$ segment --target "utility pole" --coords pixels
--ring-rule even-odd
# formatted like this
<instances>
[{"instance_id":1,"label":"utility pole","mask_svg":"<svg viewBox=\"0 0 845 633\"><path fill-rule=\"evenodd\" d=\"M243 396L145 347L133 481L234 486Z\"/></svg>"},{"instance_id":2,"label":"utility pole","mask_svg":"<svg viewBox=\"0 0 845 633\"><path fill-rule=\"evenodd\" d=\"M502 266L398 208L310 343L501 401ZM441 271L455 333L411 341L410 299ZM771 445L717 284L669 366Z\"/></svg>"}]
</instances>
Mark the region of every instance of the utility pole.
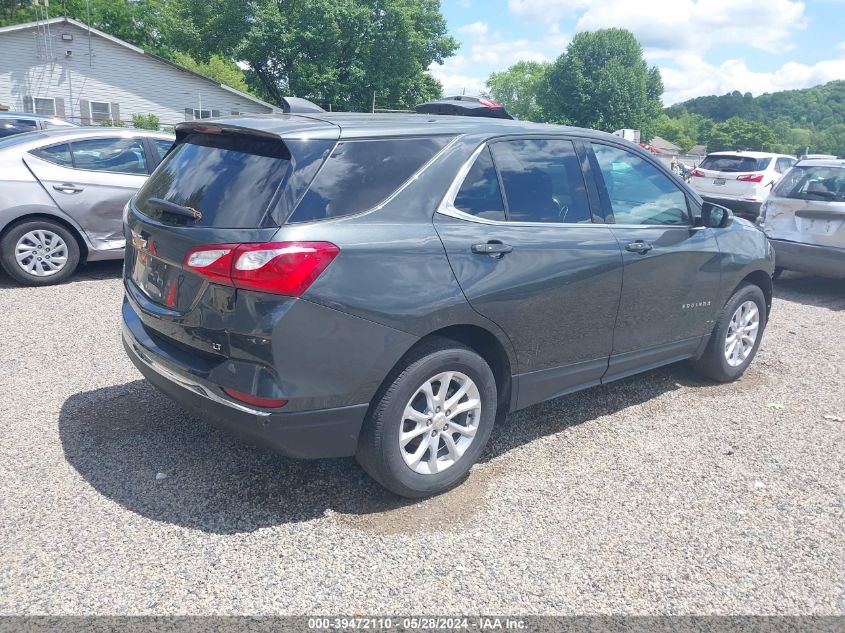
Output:
<instances>
[{"instance_id":1,"label":"utility pole","mask_svg":"<svg viewBox=\"0 0 845 633\"><path fill-rule=\"evenodd\" d=\"M375 111L376 93L376 91L373 91L372 109L372 113L376 112Z\"/></svg>"}]
</instances>

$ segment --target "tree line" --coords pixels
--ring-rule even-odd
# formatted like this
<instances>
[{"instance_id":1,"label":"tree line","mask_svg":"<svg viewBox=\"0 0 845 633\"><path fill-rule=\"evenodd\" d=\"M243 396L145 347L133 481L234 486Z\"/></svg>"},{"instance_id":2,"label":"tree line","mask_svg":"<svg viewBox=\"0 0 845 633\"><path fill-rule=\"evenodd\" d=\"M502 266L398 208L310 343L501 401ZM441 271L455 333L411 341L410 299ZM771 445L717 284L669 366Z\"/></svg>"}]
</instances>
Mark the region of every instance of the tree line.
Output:
<instances>
[{"instance_id":1,"label":"tree line","mask_svg":"<svg viewBox=\"0 0 845 633\"><path fill-rule=\"evenodd\" d=\"M458 42L450 36L438 0L152 0L55 0L50 5L51 16L67 15L230 86L278 104L283 95L303 96L330 110L367 111L374 105L389 109L409 109L418 103L442 96L442 87L426 70L432 62L441 63L458 49ZM522 61L488 78L489 95L504 104L510 113L523 120L558 123L611 131L622 128L640 128L644 141L660 135L685 150L704 144L710 152L725 149L751 149L800 154L806 151L845 155L845 80L811 88L754 96L749 93L699 97L664 109L661 102L663 85L658 68L647 64L641 47L631 32L614 28L579 33L555 61L548 63ZM0 26L34 20L37 9L31 0L0 0Z\"/></svg>"},{"instance_id":2,"label":"tree line","mask_svg":"<svg viewBox=\"0 0 845 633\"><path fill-rule=\"evenodd\" d=\"M697 145L705 145L708 151L735 150L760 150L799 155L806 152L845 155L845 81L835 81L808 89L777 92L756 97L736 91L722 96L703 96L663 109L659 101L663 90L658 69L647 67L640 46L630 32L619 29L606 29L590 33L578 33L560 58L550 63L520 61L504 71L492 74L486 82L490 95L520 119L573 125L612 131L622 128L640 128L642 139L647 141L657 136L667 139L686 151Z\"/></svg>"}]
</instances>

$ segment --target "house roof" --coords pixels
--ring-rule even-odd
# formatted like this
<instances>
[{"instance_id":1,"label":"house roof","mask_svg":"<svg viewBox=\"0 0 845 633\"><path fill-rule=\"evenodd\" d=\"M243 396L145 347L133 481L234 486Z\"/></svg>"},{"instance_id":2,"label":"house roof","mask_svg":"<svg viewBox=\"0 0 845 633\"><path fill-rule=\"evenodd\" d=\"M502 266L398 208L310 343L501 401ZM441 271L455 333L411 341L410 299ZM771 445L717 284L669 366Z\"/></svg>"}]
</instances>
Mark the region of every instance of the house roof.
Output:
<instances>
[{"instance_id":1,"label":"house roof","mask_svg":"<svg viewBox=\"0 0 845 633\"><path fill-rule=\"evenodd\" d=\"M654 136L651 140L649 144L654 147L662 151L680 151L680 147L669 141L659 136Z\"/></svg>"},{"instance_id":2,"label":"house roof","mask_svg":"<svg viewBox=\"0 0 845 633\"><path fill-rule=\"evenodd\" d=\"M167 59L146 51L125 41L101 31L73 18L65 17L58 17L38 22L30 22L0 27L0 36L4 33L36 28L43 25L69 24L90 32L97 36L147 57L157 62L168 65L182 72L190 74L218 87L255 103L279 112L282 111L280 107L269 103L184 67Z\"/></svg>"}]
</instances>

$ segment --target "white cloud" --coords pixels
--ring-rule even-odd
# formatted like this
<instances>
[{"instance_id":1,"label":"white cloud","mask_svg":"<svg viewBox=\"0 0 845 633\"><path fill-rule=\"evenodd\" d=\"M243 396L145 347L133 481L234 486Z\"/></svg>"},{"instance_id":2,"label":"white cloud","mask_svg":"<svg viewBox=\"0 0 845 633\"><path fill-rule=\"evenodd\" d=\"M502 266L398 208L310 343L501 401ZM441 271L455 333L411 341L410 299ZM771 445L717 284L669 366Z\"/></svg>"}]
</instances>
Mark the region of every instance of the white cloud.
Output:
<instances>
[{"instance_id":1,"label":"white cloud","mask_svg":"<svg viewBox=\"0 0 845 633\"><path fill-rule=\"evenodd\" d=\"M478 21L456 28L458 32L464 34L477 37L486 35L488 31L488 22Z\"/></svg>"},{"instance_id":2,"label":"white cloud","mask_svg":"<svg viewBox=\"0 0 845 633\"><path fill-rule=\"evenodd\" d=\"M499 33L488 33L488 25L484 22L477 22L459 27L458 32L467 36L469 43L462 48L462 52L448 59L442 65L432 64L429 68L430 74L439 80L444 87L444 94L466 94L475 96L486 90L486 81L490 72L480 72L478 68L490 69L494 71L503 70L519 61L532 61L543 62L555 60L565 49L571 38L568 34L562 33L557 24L553 24L543 36L531 41L526 38L511 40L503 39Z\"/></svg>"},{"instance_id":3,"label":"white cloud","mask_svg":"<svg viewBox=\"0 0 845 633\"><path fill-rule=\"evenodd\" d=\"M803 88L845 78L845 54L837 59L825 60L812 65L789 62L773 72L756 72L748 68L745 63L739 60L728 60L718 66L708 63L696 54L686 54L676 58L674 67L660 67L665 87L663 102L668 105L701 95L715 94L719 95L736 90L743 92L750 92L755 96L763 93L783 90Z\"/></svg>"},{"instance_id":4,"label":"white cloud","mask_svg":"<svg viewBox=\"0 0 845 633\"><path fill-rule=\"evenodd\" d=\"M444 96L459 95L466 94L472 96L477 96L486 90L485 83L485 79L470 75L464 74L449 67L448 63L443 65L432 63L429 69L429 73L442 84Z\"/></svg>"},{"instance_id":5,"label":"white cloud","mask_svg":"<svg viewBox=\"0 0 845 633\"><path fill-rule=\"evenodd\" d=\"M805 3L797 0L650 0L643 2L628 0L509 0L509 9L514 14L541 22L556 21L577 16L576 31L613 27L625 28L633 32L646 50L702 52L716 45L737 42L768 51L781 51L790 46L789 39L794 32L806 26Z\"/></svg>"}]
</instances>

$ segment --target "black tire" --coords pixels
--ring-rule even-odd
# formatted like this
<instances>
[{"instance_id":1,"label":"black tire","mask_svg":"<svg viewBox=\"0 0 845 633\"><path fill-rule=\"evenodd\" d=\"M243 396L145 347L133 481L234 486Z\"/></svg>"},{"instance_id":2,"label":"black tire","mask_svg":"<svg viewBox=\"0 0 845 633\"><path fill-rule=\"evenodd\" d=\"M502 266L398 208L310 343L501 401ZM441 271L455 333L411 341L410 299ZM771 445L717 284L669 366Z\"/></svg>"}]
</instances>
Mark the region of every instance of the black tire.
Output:
<instances>
[{"instance_id":1,"label":"black tire","mask_svg":"<svg viewBox=\"0 0 845 633\"><path fill-rule=\"evenodd\" d=\"M446 339L432 339L411 352L386 380L374 399L360 437L356 458L366 472L384 487L401 496L409 498L421 498L441 493L460 483L481 455L494 425L497 405L497 390L493 373L484 359L471 349L457 342ZM458 371L470 378L478 389L481 410L475 435L463 454L448 468L433 474L421 474L412 469L403 458L399 441L405 407L420 387L428 380L445 371Z\"/></svg>"},{"instance_id":2,"label":"black tire","mask_svg":"<svg viewBox=\"0 0 845 633\"><path fill-rule=\"evenodd\" d=\"M44 286L61 283L73 275L79 263L80 255L79 245L75 237L69 230L59 223L45 219L33 219L22 221L12 226L4 235L0 243L0 262L5 272L13 279L22 285L31 286ZM55 273L45 276L38 276L27 272L17 264L15 251L17 243L21 238L30 231L48 231L58 236L64 241L67 253L65 262L62 268Z\"/></svg>"},{"instance_id":3,"label":"black tire","mask_svg":"<svg viewBox=\"0 0 845 633\"><path fill-rule=\"evenodd\" d=\"M746 283L741 285L730 298L721 312L707 346L702 356L691 362L694 370L706 377L719 382L729 382L738 379L744 372L755 357L760 345L767 322L767 308L764 294L758 286ZM733 366L728 363L725 353L725 348L728 331L732 317L739 307L747 301L754 301L759 312L759 324L756 339L749 354L739 366Z\"/></svg>"},{"instance_id":4,"label":"black tire","mask_svg":"<svg viewBox=\"0 0 845 633\"><path fill-rule=\"evenodd\" d=\"M772 276L773 281L779 279L782 274L784 270L782 267L775 267Z\"/></svg>"}]
</instances>

